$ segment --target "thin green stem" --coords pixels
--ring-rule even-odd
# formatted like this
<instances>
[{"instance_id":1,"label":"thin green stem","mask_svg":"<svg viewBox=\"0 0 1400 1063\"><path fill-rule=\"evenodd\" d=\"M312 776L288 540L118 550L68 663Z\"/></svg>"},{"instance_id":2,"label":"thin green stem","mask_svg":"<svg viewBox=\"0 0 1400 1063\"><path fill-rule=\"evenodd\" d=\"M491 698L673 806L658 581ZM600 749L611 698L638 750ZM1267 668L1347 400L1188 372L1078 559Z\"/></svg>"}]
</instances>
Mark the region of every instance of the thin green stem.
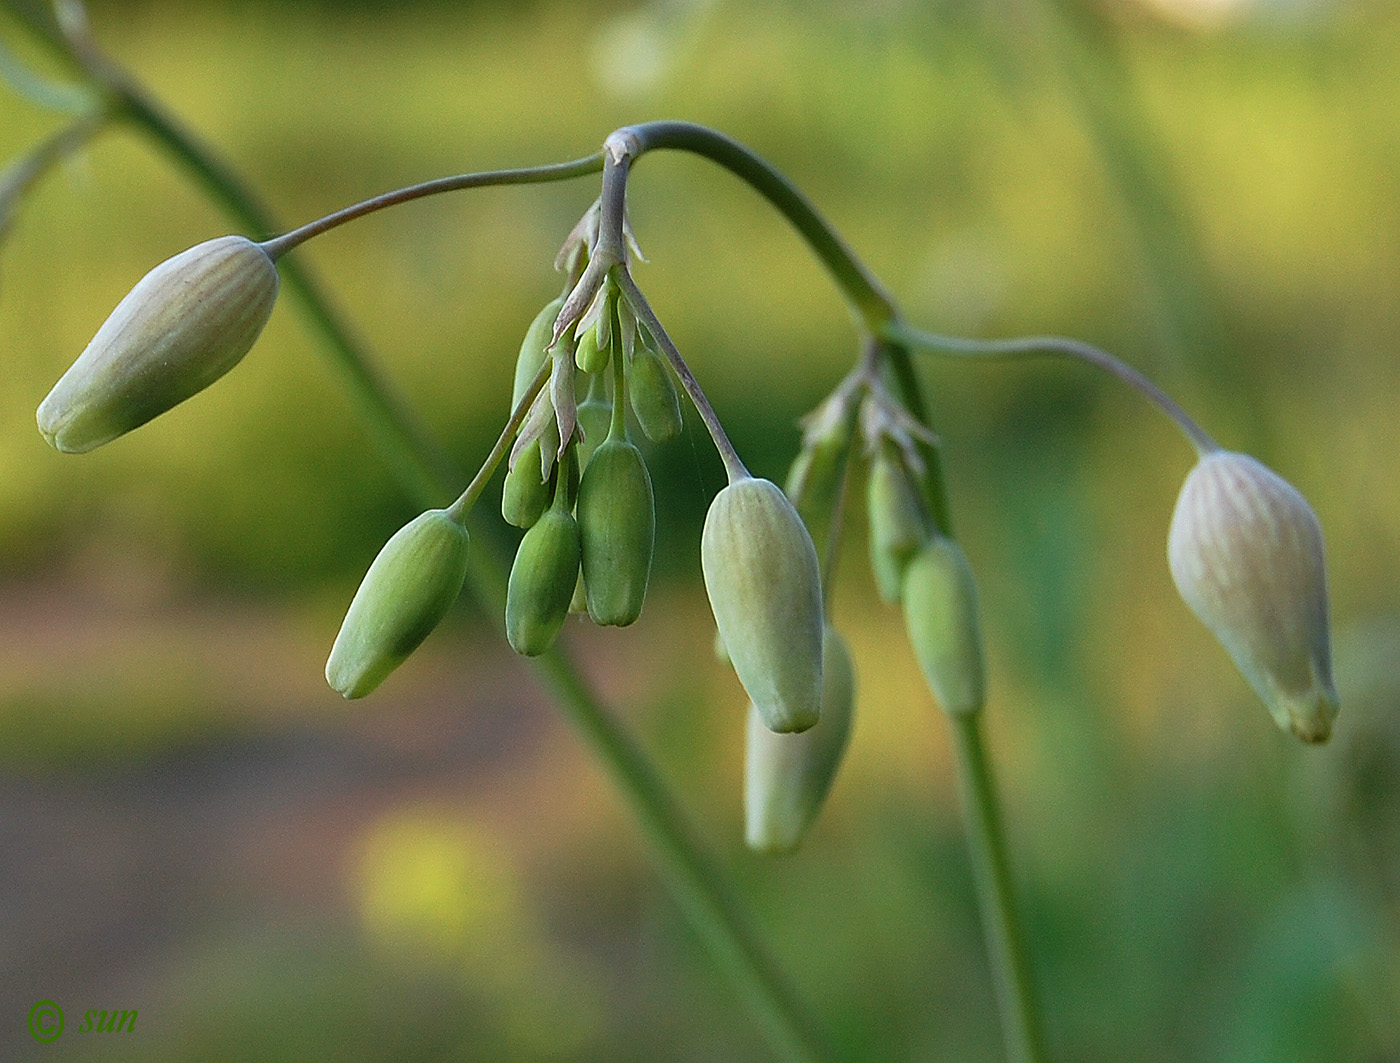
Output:
<instances>
[{"instance_id":1,"label":"thin green stem","mask_svg":"<svg viewBox=\"0 0 1400 1063\"><path fill-rule=\"evenodd\" d=\"M717 415L690 369L645 298L625 268L618 268L613 271L616 282L637 318L645 325L667 358L709 432L724 464L730 483L749 478L750 474L734 448Z\"/></svg>"},{"instance_id":2,"label":"thin green stem","mask_svg":"<svg viewBox=\"0 0 1400 1063\"><path fill-rule=\"evenodd\" d=\"M536 669L555 696L560 709L584 738L646 836L675 898L695 931L736 987L774 1049L787 1063L824 1063L835 1058L776 961L761 942L734 887L695 834L680 806L640 747L595 697L570 659L558 647L534 661ZM461 480L451 464L418 426L378 373L309 274L291 260L279 264L284 282L298 299L343 375L361 418L371 427L405 490L422 506L436 506ZM68 42L52 21L25 3L7 0L7 6L37 35L112 97L124 117L167 150L239 224L260 235L279 230L271 215L233 171L146 95L132 79L95 51ZM499 624L503 615L508 565L501 553L495 526L472 521L475 548L468 576L472 590Z\"/></svg>"},{"instance_id":3,"label":"thin green stem","mask_svg":"<svg viewBox=\"0 0 1400 1063\"><path fill-rule=\"evenodd\" d=\"M957 760L961 805L986 943L1008 1057L1014 1063L1040 1063L1045 1057L1029 963L1015 903L1014 890L997 795L980 728L981 714L949 714Z\"/></svg>"},{"instance_id":4,"label":"thin green stem","mask_svg":"<svg viewBox=\"0 0 1400 1063\"><path fill-rule=\"evenodd\" d=\"M391 191L344 208L261 244L264 251L274 260L312 237L380 210L421 198L454 191L476 188L550 182L570 179L598 172L603 168L603 154L599 152L586 157L564 163L532 167L470 173L440 178Z\"/></svg>"},{"instance_id":5,"label":"thin green stem","mask_svg":"<svg viewBox=\"0 0 1400 1063\"><path fill-rule=\"evenodd\" d=\"M915 329L896 319L887 326L886 334L893 341L938 354L969 358L1005 358L1041 355L1053 355L1071 358L1104 370L1136 390L1154 404L1177 425L1200 455L1204 455L1219 449L1218 445L1181 406L1141 372L1104 350L1074 339L1050 336L1021 337L997 340L979 340L945 336Z\"/></svg>"},{"instance_id":6,"label":"thin green stem","mask_svg":"<svg viewBox=\"0 0 1400 1063\"><path fill-rule=\"evenodd\" d=\"M556 653L540 659L540 670L574 728L583 737L611 778L625 782L627 791L646 796L635 805L639 821L690 924L711 949L780 1058L791 1063L815 1063L836 1058L821 1031L762 942L730 880L709 855L643 750L623 732L582 684L577 671Z\"/></svg>"},{"instance_id":7,"label":"thin green stem","mask_svg":"<svg viewBox=\"0 0 1400 1063\"><path fill-rule=\"evenodd\" d=\"M447 510L449 516L459 524L463 523L489 479L510 448L515 435L526 418L532 404L550 376L550 362L544 362L503 428L495 444L470 484Z\"/></svg>"},{"instance_id":8,"label":"thin green stem","mask_svg":"<svg viewBox=\"0 0 1400 1063\"><path fill-rule=\"evenodd\" d=\"M894 301L874 274L862 262L804 194L777 169L742 144L711 129L688 122L660 121L637 124L620 130L608 139L622 135L633 139L636 158L648 150L677 149L700 155L730 171L766 198L794 226L829 271L867 332L878 335L886 323L899 315Z\"/></svg>"}]
</instances>

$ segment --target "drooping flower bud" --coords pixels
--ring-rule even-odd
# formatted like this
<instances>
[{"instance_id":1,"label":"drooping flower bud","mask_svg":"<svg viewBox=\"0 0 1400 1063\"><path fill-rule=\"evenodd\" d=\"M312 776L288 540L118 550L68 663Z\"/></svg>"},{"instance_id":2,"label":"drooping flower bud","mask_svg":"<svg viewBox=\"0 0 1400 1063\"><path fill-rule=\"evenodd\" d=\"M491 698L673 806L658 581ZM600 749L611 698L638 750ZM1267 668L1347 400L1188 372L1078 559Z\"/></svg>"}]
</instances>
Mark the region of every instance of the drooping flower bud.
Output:
<instances>
[{"instance_id":1,"label":"drooping flower bud","mask_svg":"<svg viewBox=\"0 0 1400 1063\"><path fill-rule=\"evenodd\" d=\"M902 592L907 635L931 690L942 709L953 716L979 712L985 701L986 682L977 594L972 572L960 547L953 539L939 536L927 542L905 568Z\"/></svg>"},{"instance_id":2,"label":"drooping flower bud","mask_svg":"<svg viewBox=\"0 0 1400 1063\"><path fill-rule=\"evenodd\" d=\"M794 851L819 810L835 777L850 734L855 698L855 678L849 652L841 636L829 624L825 630L823 648L823 688L819 723L800 734L777 734L768 729L757 709L751 703L748 717L744 799L746 844L753 850L777 853Z\"/></svg>"},{"instance_id":3,"label":"drooping flower bud","mask_svg":"<svg viewBox=\"0 0 1400 1063\"><path fill-rule=\"evenodd\" d=\"M459 595L467 571L468 532L441 509L423 513L393 535L375 558L354 597L334 643L325 669L330 686L348 698L359 698L373 691L434 629Z\"/></svg>"},{"instance_id":4,"label":"drooping flower bud","mask_svg":"<svg viewBox=\"0 0 1400 1063\"><path fill-rule=\"evenodd\" d=\"M1279 725L1310 744L1327 740L1340 705L1332 681L1327 587L1322 532L1311 506L1293 486L1256 460L1244 454L1216 451L1203 456L1184 483L1171 523L1168 546L1170 568L1179 593L1194 613L1219 639Z\"/></svg>"},{"instance_id":5,"label":"drooping flower bud","mask_svg":"<svg viewBox=\"0 0 1400 1063\"><path fill-rule=\"evenodd\" d=\"M668 367L659 354L643 344L637 344L628 371L628 391L632 407L640 427L648 439L656 443L666 443L679 436L683 422L678 396Z\"/></svg>"},{"instance_id":6,"label":"drooping flower bud","mask_svg":"<svg viewBox=\"0 0 1400 1063\"><path fill-rule=\"evenodd\" d=\"M505 476L502 491L501 510L503 519L515 527L529 528L538 520L549 502L549 486L541 474L540 440L535 440L521 452Z\"/></svg>"},{"instance_id":7,"label":"drooping flower bud","mask_svg":"<svg viewBox=\"0 0 1400 1063\"><path fill-rule=\"evenodd\" d=\"M655 522L653 492L650 477L639 449L623 438L610 438L593 455L581 479L576 509L582 548L582 570L589 616L599 625L627 626L639 617L647 588L653 551Z\"/></svg>"},{"instance_id":8,"label":"drooping flower bud","mask_svg":"<svg viewBox=\"0 0 1400 1063\"><path fill-rule=\"evenodd\" d=\"M819 717L822 685L822 596L818 560L809 533L789 499L771 481L749 477L735 481L717 494L708 511L702 534L702 571L714 618L738 678L771 731L798 732L813 726Z\"/></svg>"},{"instance_id":9,"label":"drooping flower bud","mask_svg":"<svg viewBox=\"0 0 1400 1063\"><path fill-rule=\"evenodd\" d=\"M607 368L610 359L611 347L599 346L598 331L596 326L584 331L579 339L575 354L576 367L583 372L593 374L600 373Z\"/></svg>"},{"instance_id":10,"label":"drooping flower bud","mask_svg":"<svg viewBox=\"0 0 1400 1063\"><path fill-rule=\"evenodd\" d=\"M927 537L926 524L918 495L918 488L901 462L894 457L890 449L882 447L872 459L867 480L867 513L869 525L869 545L872 568L881 599L887 604L897 604L901 599L905 568Z\"/></svg>"},{"instance_id":11,"label":"drooping flower bud","mask_svg":"<svg viewBox=\"0 0 1400 1063\"><path fill-rule=\"evenodd\" d=\"M139 426L200 391L232 368L248 352L269 319L280 283L274 262L260 246L241 236L225 236L196 245L155 267L124 297L82 353L39 406L36 419L41 432L56 449L73 454L89 451Z\"/></svg>"},{"instance_id":12,"label":"drooping flower bud","mask_svg":"<svg viewBox=\"0 0 1400 1063\"><path fill-rule=\"evenodd\" d=\"M508 580L505 620L508 641L516 652L526 656L540 656L552 646L567 616L579 574L580 550L578 526L572 514L563 505L555 504L526 532L519 546Z\"/></svg>"},{"instance_id":13,"label":"drooping flower bud","mask_svg":"<svg viewBox=\"0 0 1400 1063\"><path fill-rule=\"evenodd\" d=\"M561 295L549 303L540 310L528 328L520 348L515 367L511 406L512 411L517 407L549 355L548 348L552 340L554 323L563 302Z\"/></svg>"},{"instance_id":14,"label":"drooping flower bud","mask_svg":"<svg viewBox=\"0 0 1400 1063\"><path fill-rule=\"evenodd\" d=\"M593 454L609 436L613 409L612 404L600 391L596 392L590 387L590 392L577 406L577 423L583 434L583 439L578 445L578 461L585 469Z\"/></svg>"}]
</instances>

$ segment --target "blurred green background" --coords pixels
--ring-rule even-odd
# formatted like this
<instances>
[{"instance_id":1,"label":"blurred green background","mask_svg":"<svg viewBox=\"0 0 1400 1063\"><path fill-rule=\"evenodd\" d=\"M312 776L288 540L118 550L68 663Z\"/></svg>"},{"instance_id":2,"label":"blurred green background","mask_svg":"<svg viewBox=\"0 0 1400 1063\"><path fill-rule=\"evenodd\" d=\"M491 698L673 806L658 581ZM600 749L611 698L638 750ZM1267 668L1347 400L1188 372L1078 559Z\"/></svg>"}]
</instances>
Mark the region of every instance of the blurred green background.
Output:
<instances>
[{"instance_id":1,"label":"blurred green background","mask_svg":"<svg viewBox=\"0 0 1400 1063\"><path fill-rule=\"evenodd\" d=\"M1092 370L1053 362L923 365L959 530L982 587L994 692L989 721L1055 1060L1375 1062L1400 1059L1400 424L1400 9L1377 0L1105 0L1096 4L679 0L667 4L93 3L96 37L295 224L378 191L445 173L577 158L626 122L673 116L715 125L770 158L813 197L921 326L976 336L1067 333L1110 348L1170 389L1226 447L1251 450L1310 497L1327 532L1342 713L1333 743L1311 750L1278 733L1219 648L1178 601L1165 566L1165 527L1192 454L1161 416ZM57 455L35 432L33 409L118 300L149 267L230 225L150 143L118 128L63 165L20 204L0 250L0 1048L3 1058L134 1060L764 1060L769 1051L666 894L630 819L525 669L468 604L370 701L346 705L320 679L341 612L381 541L412 515L291 299L235 374L142 430L82 459ZM659 763L742 888L767 936L851 1061L1001 1059L942 722L917 677L897 615L876 602L857 521L834 593L861 678L858 726L843 774L801 854L777 861L743 852L740 817L742 692L716 662L698 572L698 523L722 476L703 433L649 452L659 497L658 576L641 622L620 633L571 622L564 638ZM475 469L505 416L514 351L533 313L557 291L553 251L597 192L591 180L435 198L365 220L298 251L461 467ZM630 186L634 226L650 261L636 273L756 473L779 478L796 450L796 419L834 385L855 354L853 329L834 289L778 216L709 163L668 154L645 159ZM61 120L0 90L0 160L24 153ZM139 1008L135 1035L78 1035L84 1009ZM35 1046L24 1019L41 997L64 1004L69 1033ZM9 16L0 15L5 47L60 77Z\"/></svg>"}]
</instances>

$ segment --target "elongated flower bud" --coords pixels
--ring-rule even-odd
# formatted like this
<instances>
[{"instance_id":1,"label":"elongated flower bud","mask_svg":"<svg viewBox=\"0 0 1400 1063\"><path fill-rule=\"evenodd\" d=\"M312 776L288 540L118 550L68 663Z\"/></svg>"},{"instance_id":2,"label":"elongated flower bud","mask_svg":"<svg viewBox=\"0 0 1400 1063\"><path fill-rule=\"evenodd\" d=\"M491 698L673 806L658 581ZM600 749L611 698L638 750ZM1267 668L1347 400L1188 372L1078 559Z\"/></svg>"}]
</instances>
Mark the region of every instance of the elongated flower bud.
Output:
<instances>
[{"instance_id":1,"label":"elongated flower bud","mask_svg":"<svg viewBox=\"0 0 1400 1063\"><path fill-rule=\"evenodd\" d=\"M637 344L628 372L628 391L632 407L640 427L648 439L656 443L668 443L680 433L683 421L678 396L668 367L660 355L642 344Z\"/></svg>"},{"instance_id":2,"label":"elongated flower bud","mask_svg":"<svg viewBox=\"0 0 1400 1063\"><path fill-rule=\"evenodd\" d=\"M535 440L518 455L513 467L508 470L503 483L501 507L502 517L511 525L521 528L529 528L538 520L549 502L549 487L541 475L540 441Z\"/></svg>"},{"instance_id":3,"label":"elongated flower bud","mask_svg":"<svg viewBox=\"0 0 1400 1063\"><path fill-rule=\"evenodd\" d=\"M577 406L577 422L583 434L583 440L578 446L578 461L585 469L593 454L609 436L613 410L611 402L602 396L591 393Z\"/></svg>"},{"instance_id":4,"label":"elongated flower bud","mask_svg":"<svg viewBox=\"0 0 1400 1063\"><path fill-rule=\"evenodd\" d=\"M654 544L654 498L650 477L639 449L625 439L613 438L603 443L591 458L581 480L577 502L577 513L582 549L582 569L588 614L599 625L627 626L640 616L648 583Z\"/></svg>"},{"instance_id":5,"label":"elongated flower bud","mask_svg":"<svg viewBox=\"0 0 1400 1063\"><path fill-rule=\"evenodd\" d=\"M1339 707L1332 680L1327 588L1321 527L1311 507L1297 489L1248 455L1218 451L1205 455L1185 480L1171 523L1167 553L1173 578L1186 604L1222 643L1281 728L1312 744L1327 740Z\"/></svg>"},{"instance_id":6,"label":"elongated flower bud","mask_svg":"<svg viewBox=\"0 0 1400 1063\"><path fill-rule=\"evenodd\" d=\"M354 597L333 646L325 671L330 686L348 698L359 698L373 691L436 627L460 593L467 569L469 533L442 510L430 510L420 515L393 535L375 558Z\"/></svg>"},{"instance_id":7,"label":"elongated flower bud","mask_svg":"<svg viewBox=\"0 0 1400 1063\"><path fill-rule=\"evenodd\" d=\"M515 368L511 406L512 410L516 408L548 357L548 347L552 340L554 323L563 302L562 296L552 301L540 310L528 328L520 348Z\"/></svg>"},{"instance_id":8,"label":"elongated flower bud","mask_svg":"<svg viewBox=\"0 0 1400 1063\"><path fill-rule=\"evenodd\" d=\"M933 694L944 712L955 715L976 713L984 706L986 682L977 597L973 574L960 547L953 539L939 536L926 543L906 567L902 591L907 635Z\"/></svg>"},{"instance_id":9,"label":"elongated flower bud","mask_svg":"<svg viewBox=\"0 0 1400 1063\"><path fill-rule=\"evenodd\" d=\"M917 493L918 489L901 462L882 450L872 460L867 481L867 513L869 524L869 544L872 567L881 598L889 605L900 602L905 568L927 537L924 518Z\"/></svg>"},{"instance_id":10,"label":"elongated flower bud","mask_svg":"<svg viewBox=\"0 0 1400 1063\"><path fill-rule=\"evenodd\" d=\"M777 732L801 732L816 723L820 713L822 662L822 594L817 556L807 529L788 498L769 480L749 478L736 481L719 492L709 508L702 533L702 571L714 617L738 678L770 729Z\"/></svg>"},{"instance_id":11,"label":"elongated flower bud","mask_svg":"<svg viewBox=\"0 0 1400 1063\"><path fill-rule=\"evenodd\" d=\"M556 503L522 537L509 577L505 618L508 641L516 652L526 656L537 656L547 651L555 640L567 616L579 574L580 552L578 527L572 514Z\"/></svg>"},{"instance_id":12,"label":"elongated flower bud","mask_svg":"<svg viewBox=\"0 0 1400 1063\"><path fill-rule=\"evenodd\" d=\"M200 391L232 368L250 349L270 316L280 286L276 267L261 247L241 236L226 236L198 244L155 267L124 297L82 353L37 408L39 431L57 450L72 453L87 452L139 426Z\"/></svg>"},{"instance_id":13,"label":"elongated flower bud","mask_svg":"<svg viewBox=\"0 0 1400 1063\"><path fill-rule=\"evenodd\" d=\"M746 843L753 850L778 853L796 849L830 790L850 735L855 697L855 678L849 652L841 636L829 624L825 630L823 648L823 686L820 719L816 725L801 734L777 734L768 729L756 707L750 704L748 717L744 799Z\"/></svg>"}]
</instances>

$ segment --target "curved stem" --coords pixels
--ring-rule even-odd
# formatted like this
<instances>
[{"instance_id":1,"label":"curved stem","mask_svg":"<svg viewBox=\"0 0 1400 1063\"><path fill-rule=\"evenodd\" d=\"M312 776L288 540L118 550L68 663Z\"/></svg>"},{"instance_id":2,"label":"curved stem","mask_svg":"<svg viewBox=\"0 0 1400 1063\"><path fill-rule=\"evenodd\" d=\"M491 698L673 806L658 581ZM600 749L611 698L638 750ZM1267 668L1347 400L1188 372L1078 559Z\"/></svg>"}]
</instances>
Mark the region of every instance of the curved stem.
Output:
<instances>
[{"instance_id":1,"label":"curved stem","mask_svg":"<svg viewBox=\"0 0 1400 1063\"><path fill-rule=\"evenodd\" d=\"M524 393L503 428L494 446L471 482L458 498L447 509L448 514L456 523L463 523L487 482L508 451L517 432L525 420L536 397L550 377L550 365L547 360L540 368L535 377Z\"/></svg>"},{"instance_id":2,"label":"curved stem","mask_svg":"<svg viewBox=\"0 0 1400 1063\"><path fill-rule=\"evenodd\" d=\"M898 317L897 305L874 274L860 260L806 196L781 173L742 144L711 129L688 122L656 121L626 127L613 135L631 137L636 146L634 158L649 150L674 149L700 155L730 171L766 198L797 229L834 278L862 325L869 333L879 335L886 323Z\"/></svg>"},{"instance_id":3,"label":"curved stem","mask_svg":"<svg viewBox=\"0 0 1400 1063\"><path fill-rule=\"evenodd\" d=\"M1174 421L1200 455L1220 449L1218 445L1185 411L1179 404L1142 373L1104 350L1074 339L1049 336L1035 336L996 340L979 340L945 336L922 331L895 320L886 327L886 334L891 340L938 354L972 358L1003 358L1040 355L1057 355L1082 361L1108 372L1140 393Z\"/></svg>"},{"instance_id":4,"label":"curved stem","mask_svg":"<svg viewBox=\"0 0 1400 1063\"><path fill-rule=\"evenodd\" d=\"M598 172L603 168L603 154L599 153L568 162L534 167L479 172L439 178L388 192L339 210L261 244L264 251L274 260L309 239L338 226L386 208L437 194L473 188L549 182L569 179Z\"/></svg>"},{"instance_id":5,"label":"curved stem","mask_svg":"<svg viewBox=\"0 0 1400 1063\"><path fill-rule=\"evenodd\" d=\"M952 725L958 770L960 796L974 880L1008 1057L1014 1063L1040 1063L1045 1057L1029 963L1015 903L1013 883L995 787L980 730L981 714L952 714L947 717Z\"/></svg>"}]
</instances>

